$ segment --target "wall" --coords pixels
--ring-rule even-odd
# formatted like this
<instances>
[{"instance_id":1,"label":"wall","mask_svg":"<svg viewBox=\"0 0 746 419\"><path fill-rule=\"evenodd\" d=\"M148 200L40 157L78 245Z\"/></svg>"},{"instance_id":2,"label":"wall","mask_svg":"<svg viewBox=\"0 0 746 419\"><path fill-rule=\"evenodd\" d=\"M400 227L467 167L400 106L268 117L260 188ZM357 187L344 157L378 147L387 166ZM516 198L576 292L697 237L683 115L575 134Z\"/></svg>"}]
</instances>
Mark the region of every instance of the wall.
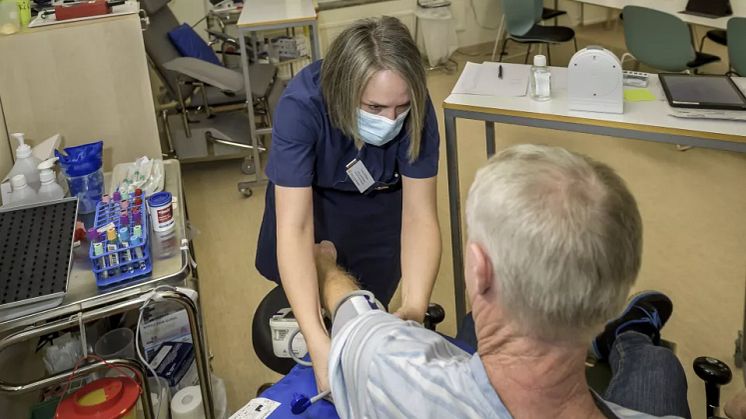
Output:
<instances>
[{"instance_id":1,"label":"wall","mask_svg":"<svg viewBox=\"0 0 746 419\"><path fill-rule=\"evenodd\" d=\"M323 53L330 41L348 25L354 21L361 18L385 15L396 17L403 21L414 34L415 20L416 0L395 0L319 12L319 25L321 48ZM494 42L500 17L499 0L452 0L451 10L454 16L459 47L469 46L487 42ZM479 21L475 17L479 15Z\"/></svg>"}]
</instances>

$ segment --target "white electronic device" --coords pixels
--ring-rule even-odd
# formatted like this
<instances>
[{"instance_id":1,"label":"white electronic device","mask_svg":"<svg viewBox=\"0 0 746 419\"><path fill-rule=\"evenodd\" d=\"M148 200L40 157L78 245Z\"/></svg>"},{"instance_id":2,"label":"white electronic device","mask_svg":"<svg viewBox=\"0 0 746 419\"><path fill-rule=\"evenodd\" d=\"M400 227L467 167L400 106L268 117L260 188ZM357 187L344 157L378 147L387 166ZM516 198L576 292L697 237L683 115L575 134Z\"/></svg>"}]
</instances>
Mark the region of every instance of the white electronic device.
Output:
<instances>
[{"instance_id":1,"label":"white electronic device","mask_svg":"<svg viewBox=\"0 0 746 419\"><path fill-rule=\"evenodd\" d=\"M598 46L589 46L574 54L568 66L568 104L570 110L612 113L623 113L623 74L621 62L615 54L608 50Z\"/></svg>"},{"instance_id":2,"label":"white electronic device","mask_svg":"<svg viewBox=\"0 0 746 419\"><path fill-rule=\"evenodd\" d=\"M299 325L292 312L291 308L284 308L279 310L270 318L269 323L272 335L273 351L276 357L285 358L292 358L288 351L290 338L293 337L292 348L294 355L299 358L304 357L308 352L306 343L302 334L293 332L299 329Z\"/></svg>"}]
</instances>

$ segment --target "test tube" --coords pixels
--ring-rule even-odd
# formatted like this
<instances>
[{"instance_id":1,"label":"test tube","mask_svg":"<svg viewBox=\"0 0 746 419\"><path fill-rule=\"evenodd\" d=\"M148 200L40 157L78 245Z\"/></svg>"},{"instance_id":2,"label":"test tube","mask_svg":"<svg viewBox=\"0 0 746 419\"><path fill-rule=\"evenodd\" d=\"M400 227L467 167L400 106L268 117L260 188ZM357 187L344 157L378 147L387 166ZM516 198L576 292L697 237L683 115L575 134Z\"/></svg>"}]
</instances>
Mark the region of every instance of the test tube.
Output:
<instances>
[{"instance_id":1,"label":"test tube","mask_svg":"<svg viewBox=\"0 0 746 419\"><path fill-rule=\"evenodd\" d=\"M130 262L132 259L132 255L129 249L129 231L128 227L124 226L125 227L120 227L118 236L121 249L124 249L123 255L122 259L123 259L122 263L124 264ZM126 272L131 270L131 268L128 264L122 269Z\"/></svg>"},{"instance_id":2,"label":"test tube","mask_svg":"<svg viewBox=\"0 0 746 419\"><path fill-rule=\"evenodd\" d=\"M104 246L101 241L97 241L93 243L94 262L93 262L97 269L102 269L106 267L105 259L101 257L104 252ZM104 269L100 274L104 279L108 277L108 272Z\"/></svg>"},{"instance_id":3,"label":"test tube","mask_svg":"<svg viewBox=\"0 0 746 419\"><path fill-rule=\"evenodd\" d=\"M120 203L120 207L122 211L127 211L127 210L129 207L129 201L127 200L122 200Z\"/></svg>"},{"instance_id":4,"label":"test tube","mask_svg":"<svg viewBox=\"0 0 746 419\"><path fill-rule=\"evenodd\" d=\"M117 202L121 201L121 195L119 191L115 191L113 194L113 198L115 202Z\"/></svg>"},{"instance_id":5,"label":"test tube","mask_svg":"<svg viewBox=\"0 0 746 419\"><path fill-rule=\"evenodd\" d=\"M145 269L145 263L143 259L144 255L143 256L143 251L141 246L143 242L142 233L142 226L138 224L133 227L132 241L134 248L134 252L137 259L140 260L139 265L139 269Z\"/></svg>"},{"instance_id":6,"label":"test tube","mask_svg":"<svg viewBox=\"0 0 746 419\"><path fill-rule=\"evenodd\" d=\"M118 248L117 243L117 235L116 231L113 227L108 229L106 233L107 241L106 249L109 254L109 267L116 267L112 271L112 275L118 275L119 273L118 264L119 266L119 256L117 252Z\"/></svg>"}]
</instances>

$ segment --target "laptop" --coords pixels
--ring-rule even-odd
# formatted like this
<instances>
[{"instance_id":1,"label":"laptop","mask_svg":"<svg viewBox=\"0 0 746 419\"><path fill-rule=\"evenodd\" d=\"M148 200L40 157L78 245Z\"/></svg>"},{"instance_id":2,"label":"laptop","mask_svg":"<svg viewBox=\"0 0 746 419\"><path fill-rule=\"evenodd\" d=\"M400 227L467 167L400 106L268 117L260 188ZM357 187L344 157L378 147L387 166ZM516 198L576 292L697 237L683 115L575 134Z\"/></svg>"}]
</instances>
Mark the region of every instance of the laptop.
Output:
<instances>
[{"instance_id":1,"label":"laptop","mask_svg":"<svg viewBox=\"0 0 746 419\"><path fill-rule=\"evenodd\" d=\"M688 0L685 10L680 13L682 13L711 18L717 18L732 15L732 10L730 0Z\"/></svg>"},{"instance_id":2,"label":"laptop","mask_svg":"<svg viewBox=\"0 0 746 419\"><path fill-rule=\"evenodd\" d=\"M746 97L729 76L721 75L689 75L678 73L659 73L659 78L667 99L671 107L680 108L715 109L741 111L746 111Z\"/></svg>"}]
</instances>

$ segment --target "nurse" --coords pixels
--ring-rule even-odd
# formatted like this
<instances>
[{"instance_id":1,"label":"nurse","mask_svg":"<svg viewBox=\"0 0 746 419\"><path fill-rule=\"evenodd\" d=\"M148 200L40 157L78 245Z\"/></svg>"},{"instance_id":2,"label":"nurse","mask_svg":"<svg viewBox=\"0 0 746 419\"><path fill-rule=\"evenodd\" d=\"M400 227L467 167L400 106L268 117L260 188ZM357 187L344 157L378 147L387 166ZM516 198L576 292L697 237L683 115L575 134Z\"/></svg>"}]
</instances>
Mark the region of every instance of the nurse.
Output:
<instances>
[{"instance_id":1,"label":"nurse","mask_svg":"<svg viewBox=\"0 0 746 419\"><path fill-rule=\"evenodd\" d=\"M289 83L275 111L272 140L266 172L269 179L264 217L259 238L256 265L262 276L281 284L294 312L308 346L320 391L328 388L327 369L329 342L322 319L314 258L314 243L326 240L333 242L338 250L338 263L359 280L362 288L372 291L383 304L388 304L402 278L402 308L395 314L405 319L422 321L429 301L439 265L441 246L436 206L436 180L439 152L439 137L435 113L426 88L426 77L418 49L406 27L394 17L358 21L342 32L331 45L324 60L309 64Z\"/></svg>"}]
</instances>

